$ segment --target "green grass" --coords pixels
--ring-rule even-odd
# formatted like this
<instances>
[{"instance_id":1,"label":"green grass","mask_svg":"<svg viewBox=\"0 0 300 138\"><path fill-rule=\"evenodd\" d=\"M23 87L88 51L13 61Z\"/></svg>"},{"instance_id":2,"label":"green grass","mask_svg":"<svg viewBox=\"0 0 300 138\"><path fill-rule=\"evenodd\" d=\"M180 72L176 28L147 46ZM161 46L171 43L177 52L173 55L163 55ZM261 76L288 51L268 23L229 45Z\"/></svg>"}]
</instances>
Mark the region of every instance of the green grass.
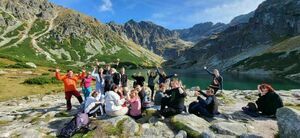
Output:
<instances>
[{"instance_id":1,"label":"green grass","mask_svg":"<svg viewBox=\"0 0 300 138\"><path fill-rule=\"evenodd\" d=\"M16 64L10 65L5 66L5 68L32 68L32 67L24 63L17 62Z\"/></svg>"},{"instance_id":2,"label":"green grass","mask_svg":"<svg viewBox=\"0 0 300 138\"><path fill-rule=\"evenodd\" d=\"M4 37L8 37L7 38L16 36L20 34L20 32L24 31L25 29L26 23L24 23L18 27L14 30L12 30L12 31L7 33Z\"/></svg>"},{"instance_id":3,"label":"green grass","mask_svg":"<svg viewBox=\"0 0 300 138\"><path fill-rule=\"evenodd\" d=\"M39 19L37 19L33 24L31 30L30 28L29 34L32 34L37 33L36 35L43 33L45 31L46 31L48 25L49 27L49 23L47 21Z\"/></svg>"},{"instance_id":4,"label":"green grass","mask_svg":"<svg viewBox=\"0 0 300 138\"><path fill-rule=\"evenodd\" d=\"M54 77L47 77L43 76L43 77L30 78L25 80L24 83L24 84L37 85L52 84L58 84L61 82L59 81Z\"/></svg>"},{"instance_id":5,"label":"green grass","mask_svg":"<svg viewBox=\"0 0 300 138\"><path fill-rule=\"evenodd\" d=\"M14 61L25 62L32 62L36 64L36 65L47 66L54 65L52 64L45 59L47 58L43 55L36 55L36 53L32 46L31 42L31 38L27 38L21 43L17 45L19 46L15 46L7 48L0 48L0 57L5 57L9 59L13 59Z\"/></svg>"},{"instance_id":6,"label":"green grass","mask_svg":"<svg viewBox=\"0 0 300 138\"><path fill-rule=\"evenodd\" d=\"M284 75L296 73L299 73L300 67L300 62L299 64L300 58L300 53L297 51L293 51L288 53L286 52L272 53L268 53L258 56L248 58L239 62L232 66L232 68L243 67L247 70L251 69L260 68L267 70L274 71L279 71L278 74ZM286 71L287 67L291 67L288 71L287 69Z\"/></svg>"},{"instance_id":7,"label":"green grass","mask_svg":"<svg viewBox=\"0 0 300 138\"><path fill-rule=\"evenodd\" d=\"M202 135L198 132L191 129L184 124L181 123L177 121L173 118L171 118L171 122L175 128L179 131L179 130L183 130L187 132L188 136L189 137L193 138L197 138L201 136Z\"/></svg>"},{"instance_id":8,"label":"green grass","mask_svg":"<svg viewBox=\"0 0 300 138\"><path fill-rule=\"evenodd\" d=\"M3 47L7 47L12 45L16 43L19 39L20 38L13 38L15 39L11 39L9 42L2 46Z\"/></svg>"}]
</instances>

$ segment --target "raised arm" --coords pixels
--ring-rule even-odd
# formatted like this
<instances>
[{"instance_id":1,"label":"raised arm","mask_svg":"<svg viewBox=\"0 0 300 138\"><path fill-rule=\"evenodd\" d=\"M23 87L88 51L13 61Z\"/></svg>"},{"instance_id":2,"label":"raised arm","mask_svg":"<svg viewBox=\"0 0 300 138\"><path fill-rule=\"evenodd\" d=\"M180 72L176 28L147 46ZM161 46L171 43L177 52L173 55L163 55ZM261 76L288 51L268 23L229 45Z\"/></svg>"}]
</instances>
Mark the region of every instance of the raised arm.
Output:
<instances>
[{"instance_id":1,"label":"raised arm","mask_svg":"<svg viewBox=\"0 0 300 138\"><path fill-rule=\"evenodd\" d=\"M206 72L209 72L207 73L213 76L215 75L210 71L208 70L206 66L205 65L204 70L206 70Z\"/></svg>"},{"instance_id":2,"label":"raised arm","mask_svg":"<svg viewBox=\"0 0 300 138\"><path fill-rule=\"evenodd\" d=\"M60 70L58 69L56 69L56 71L55 75L57 80L62 80L66 78L65 74L64 76L62 76L60 74Z\"/></svg>"},{"instance_id":3,"label":"raised arm","mask_svg":"<svg viewBox=\"0 0 300 138\"><path fill-rule=\"evenodd\" d=\"M205 97L207 97L209 96L205 94L207 93L205 93L201 90L198 91L198 92Z\"/></svg>"},{"instance_id":4,"label":"raised arm","mask_svg":"<svg viewBox=\"0 0 300 138\"><path fill-rule=\"evenodd\" d=\"M97 78L98 74L97 72L96 74L96 70L97 70L95 66L91 74L94 78Z\"/></svg>"}]
</instances>

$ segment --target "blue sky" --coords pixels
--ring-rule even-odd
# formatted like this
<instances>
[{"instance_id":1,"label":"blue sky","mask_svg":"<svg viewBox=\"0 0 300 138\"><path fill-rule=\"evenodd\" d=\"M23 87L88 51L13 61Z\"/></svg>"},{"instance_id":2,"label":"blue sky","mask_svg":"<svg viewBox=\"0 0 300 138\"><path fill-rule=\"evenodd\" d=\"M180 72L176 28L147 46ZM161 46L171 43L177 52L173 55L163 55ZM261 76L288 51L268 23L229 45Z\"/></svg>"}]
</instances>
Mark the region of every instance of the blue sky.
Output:
<instances>
[{"instance_id":1,"label":"blue sky","mask_svg":"<svg viewBox=\"0 0 300 138\"><path fill-rule=\"evenodd\" d=\"M171 29L178 29L191 27L195 24L203 22L211 21L215 23L219 22L228 23L233 18L241 14L245 14L250 12L256 9L258 5L265 0L49 0L52 2L61 6L73 9L94 17L105 23L112 21L117 23L122 24L126 22L131 19L138 21L151 21L157 24L165 27Z\"/></svg>"}]
</instances>

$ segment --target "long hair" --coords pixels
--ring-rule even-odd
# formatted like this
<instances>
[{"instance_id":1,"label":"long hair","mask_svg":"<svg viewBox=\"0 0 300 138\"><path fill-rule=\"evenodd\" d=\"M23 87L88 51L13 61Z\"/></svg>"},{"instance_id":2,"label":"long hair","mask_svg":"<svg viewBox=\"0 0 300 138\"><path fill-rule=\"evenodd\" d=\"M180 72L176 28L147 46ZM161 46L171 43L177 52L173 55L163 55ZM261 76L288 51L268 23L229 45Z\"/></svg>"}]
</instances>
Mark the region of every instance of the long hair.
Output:
<instances>
[{"instance_id":1,"label":"long hair","mask_svg":"<svg viewBox=\"0 0 300 138\"><path fill-rule=\"evenodd\" d=\"M271 85L267 84L263 83L265 84L261 84L260 89L264 88L268 90L268 92L275 92L275 90Z\"/></svg>"}]
</instances>

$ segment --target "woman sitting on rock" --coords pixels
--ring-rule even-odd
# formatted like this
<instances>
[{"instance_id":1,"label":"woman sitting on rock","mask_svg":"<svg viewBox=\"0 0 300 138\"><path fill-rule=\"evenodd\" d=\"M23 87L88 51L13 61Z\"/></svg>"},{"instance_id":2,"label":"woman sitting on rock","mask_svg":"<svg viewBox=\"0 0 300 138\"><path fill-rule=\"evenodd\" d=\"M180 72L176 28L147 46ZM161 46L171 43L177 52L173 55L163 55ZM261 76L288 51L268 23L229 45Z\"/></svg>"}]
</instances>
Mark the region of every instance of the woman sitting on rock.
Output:
<instances>
[{"instance_id":1,"label":"woman sitting on rock","mask_svg":"<svg viewBox=\"0 0 300 138\"><path fill-rule=\"evenodd\" d=\"M195 92L196 97L197 95L197 100L199 101L192 102L189 106L189 113L191 113L199 116L212 117L217 114L219 114L218 110L218 106L217 99L214 94L214 89L210 88L209 87L205 94L204 92L200 90ZM207 98L205 100L200 97L200 94Z\"/></svg>"},{"instance_id":2,"label":"woman sitting on rock","mask_svg":"<svg viewBox=\"0 0 300 138\"><path fill-rule=\"evenodd\" d=\"M111 91L106 92L105 98L105 113L106 111L107 115L114 116L119 116L127 114L128 110L128 108L123 106L125 102L125 99L121 99L118 93L118 87L117 85L113 85Z\"/></svg>"},{"instance_id":3,"label":"woman sitting on rock","mask_svg":"<svg viewBox=\"0 0 300 138\"><path fill-rule=\"evenodd\" d=\"M257 117L261 115L266 115L272 117L274 117L277 109L283 107L283 103L281 98L280 97L275 91L272 87L271 85L265 84L260 84L262 85L258 85L259 97L255 103L250 102L247 106L242 108L243 112L253 117Z\"/></svg>"},{"instance_id":4,"label":"woman sitting on rock","mask_svg":"<svg viewBox=\"0 0 300 138\"><path fill-rule=\"evenodd\" d=\"M97 97L99 93L97 91L93 91L89 97L87 97L87 98L84 105L84 112L86 113L90 116L95 116L102 115L103 113L102 104L98 101L96 97Z\"/></svg>"},{"instance_id":5,"label":"woman sitting on rock","mask_svg":"<svg viewBox=\"0 0 300 138\"><path fill-rule=\"evenodd\" d=\"M142 107L142 111L143 110L147 108L151 107L151 101L149 99L149 97L148 97L144 87L143 87L139 85L138 84L135 88L136 91L138 91L138 95L140 99Z\"/></svg>"},{"instance_id":6,"label":"woman sitting on rock","mask_svg":"<svg viewBox=\"0 0 300 138\"><path fill-rule=\"evenodd\" d=\"M161 107L160 114L165 117L167 117L182 113L183 112L185 108L184 104L184 100L187 95L183 89L181 85L178 80L172 80L171 83L171 88L170 90L166 90L165 95L166 93L166 97L163 97L161 100Z\"/></svg>"},{"instance_id":7,"label":"woman sitting on rock","mask_svg":"<svg viewBox=\"0 0 300 138\"><path fill-rule=\"evenodd\" d=\"M135 119L138 119L142 117L141 114L141 103L140 99L138 95L138 91L136 90L131 90L130 94L129 92L128 95L127 101L129 104L129 109L130 107L128 114L128 115Z\"/></svg>"}]
</instances>

